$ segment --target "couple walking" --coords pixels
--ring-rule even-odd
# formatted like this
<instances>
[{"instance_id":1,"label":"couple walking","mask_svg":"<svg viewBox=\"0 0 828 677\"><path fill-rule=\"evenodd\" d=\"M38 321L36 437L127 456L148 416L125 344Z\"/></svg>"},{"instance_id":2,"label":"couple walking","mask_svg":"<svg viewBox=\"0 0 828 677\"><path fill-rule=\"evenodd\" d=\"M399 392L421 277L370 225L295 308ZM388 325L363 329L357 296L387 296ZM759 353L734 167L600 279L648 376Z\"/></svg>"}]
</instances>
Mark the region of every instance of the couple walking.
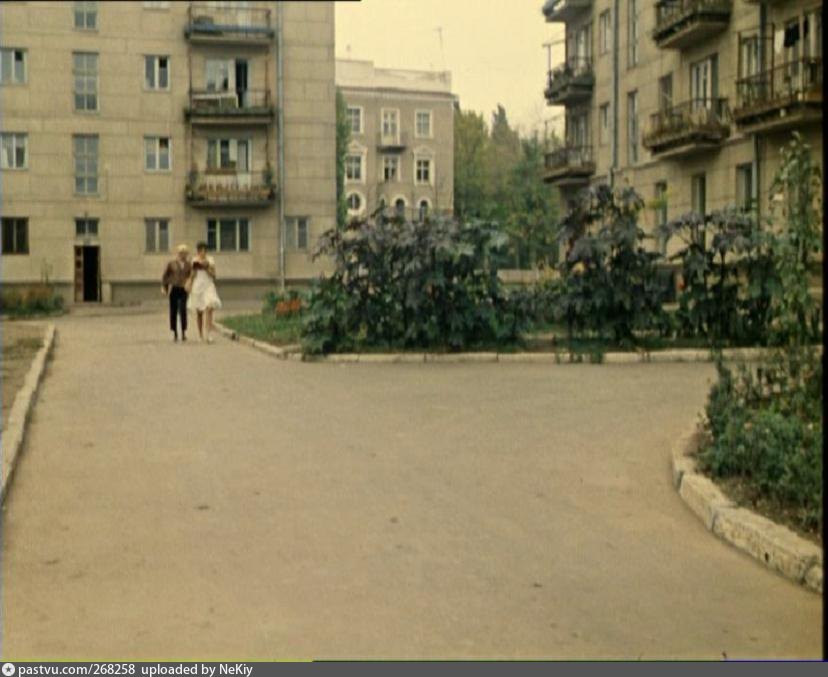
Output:
<instances>
[{"instance_id":1,"label":"couple walking","mask_svg":"<svg viewBox=\"0 0 828 677\"><path fill-rule=\"evenodd\" d=\"M187 245L178 245L176 258L169 262L162 276L162 294L169 297L170 327L174 337L174 341L178 341L177 321L180 317L181 333L181 340L186 342L187 320L187 310L188 306L196 310L199 338L203 341L206 333L207 343L212 343L213 317L214 310L222 306L216 290L215 281L216 276L214 259L207 255L207 244L199 241L196 255L191 261Z\"/></svg>"}]
</instances>

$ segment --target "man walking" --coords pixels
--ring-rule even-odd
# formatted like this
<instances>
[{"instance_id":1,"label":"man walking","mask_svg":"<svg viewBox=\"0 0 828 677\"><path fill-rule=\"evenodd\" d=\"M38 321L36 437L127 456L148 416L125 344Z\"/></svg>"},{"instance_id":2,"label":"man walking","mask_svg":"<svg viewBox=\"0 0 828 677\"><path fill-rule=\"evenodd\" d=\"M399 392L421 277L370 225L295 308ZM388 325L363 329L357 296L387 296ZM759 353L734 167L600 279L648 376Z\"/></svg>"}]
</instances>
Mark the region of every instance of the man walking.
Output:
<instances>
[{"instance_id":1,"label":"man walking","mask_svg":"<svg viewBox=\"0 0 828 677\"><path fill-rule=\"evenodd\" d=\"M182 244L177 247L177 257L168 263L162 278L162 293L169 297L170 327L174 337L174 341L178 341L177 322L177 316L180 316L181 332L182 341L186 341L187 319L187 299L188 293L187 286L192 269L187 246Z\"/></svg>"}]
</instances>

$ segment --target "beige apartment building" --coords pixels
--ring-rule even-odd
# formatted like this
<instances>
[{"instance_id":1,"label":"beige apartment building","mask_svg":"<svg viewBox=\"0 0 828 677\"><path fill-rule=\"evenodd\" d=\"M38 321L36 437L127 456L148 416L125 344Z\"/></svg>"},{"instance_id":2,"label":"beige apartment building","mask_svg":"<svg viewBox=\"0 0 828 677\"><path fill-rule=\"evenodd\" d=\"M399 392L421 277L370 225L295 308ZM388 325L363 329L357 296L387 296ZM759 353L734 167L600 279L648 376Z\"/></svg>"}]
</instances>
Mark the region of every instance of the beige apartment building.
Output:
<instances>
[{"instance_id":1,"label":"beige apartment building","mask_svg":"<svg viewBox=\"0 0 828 677\"><path fill-rule=\"evenodd\" d=\"M4 2L0 7L0 112L2 116L2 280L4 287L32 285L48 277L69 302L128 302L157 297L163 267L178 243L206 241L216 257L220 291L224 298L249 298L281 284L305 280L317 274L320 266L311 262L311 251L317 235L336 224L334 15L333 2Z\"/></svg>"},{"instance_id":2,"label":"beige apartment building","mask_svg":"<svg viewBox=\"0 0 828 677\"><path fill-rule=\"evenodd\" d=\"M565 26L565 60L561 65L550 64L545 94L548 104L565 107L566 129L564 144L546 154L546 181L558 187L569 201L581 187L602 183L633 186L648 205L643 221L651 227L690 211L704 213L731 205L767 212L769 186L778 167L780 149L798 129L822 163L822 3L814 0L548 0L542 7L546 20Z\"/></svg>"},{"instance_id":3,"label":"beige apartment building","mask_svg":"<svg viewBox=\"0 0 828 677\"><path fill-rule=\"evenodd\" d=\"M438 72L376 68L371 61L336 60L336 82L345 99L351 130L351 139L346 158L345 188L349 216L355 218L372 214L381 206L412 219L422 219L430 213L449 214L453 213L454 147L454 113L456 98L451 91L451 76L449 72Z\"/></svg>"}]
</instances>

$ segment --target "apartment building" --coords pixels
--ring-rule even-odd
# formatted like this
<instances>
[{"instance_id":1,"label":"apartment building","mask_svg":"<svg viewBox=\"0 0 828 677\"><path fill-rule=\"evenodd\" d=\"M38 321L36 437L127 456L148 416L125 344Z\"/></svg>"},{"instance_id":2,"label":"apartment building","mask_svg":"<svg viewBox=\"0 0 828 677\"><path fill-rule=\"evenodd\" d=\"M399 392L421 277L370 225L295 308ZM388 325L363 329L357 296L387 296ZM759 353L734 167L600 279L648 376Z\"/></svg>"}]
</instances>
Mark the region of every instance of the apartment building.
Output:
<instances>
[{"instance_id":1,"label":"apartment building","mask_svg":"<svg viewBox=\"0 0 828 677\"><path fill-rule=\"evenodd\" d=\"M178 243L207 242L216 259L221 293L225 298L249 298L277 285L309 279L321 268L310 260L315 236L336 224L334 15L333 2L152 2L5 2L0 5L0 59L2 278L4 287L27 286L48 278L69 302L129 302L157 297L162 269Z\"/></svg>"},{"instance_id":2,"label":"apartment building","mask_svg":"<svg viewBox=\"0 0 828 677\"><path fill-rule=\"evenodd\" d=\"M704 213L731 205L766 213L770 183L779 165L779 150L798 129L822 163L822 3L814 0L657 0L548 0L542 7L546 20L565 27L565 59L561 65L550 64L544 97L550 105L565 107L566 133L563 145L546 155L546 178L569 201L581 187L602 183L634 187L648 205L643 220L649 228L690 211Z\"/></svg>"},{"instance_id":3,"label":"apartment building","mask_svg":"<svg viewBox=\"0 0 828 677\"><path fill-rule=\"evenodd\" d=\"M349 216L355 218L370 214L383 207L412 219L422 219L432 213L449 214L453 213L454 148L454 112L456 97L451 93L451 73L376 68L371 61L336 60L336 82L346 101L351 134L346 163L345 187Z\"/></svg>"}]
</instances>

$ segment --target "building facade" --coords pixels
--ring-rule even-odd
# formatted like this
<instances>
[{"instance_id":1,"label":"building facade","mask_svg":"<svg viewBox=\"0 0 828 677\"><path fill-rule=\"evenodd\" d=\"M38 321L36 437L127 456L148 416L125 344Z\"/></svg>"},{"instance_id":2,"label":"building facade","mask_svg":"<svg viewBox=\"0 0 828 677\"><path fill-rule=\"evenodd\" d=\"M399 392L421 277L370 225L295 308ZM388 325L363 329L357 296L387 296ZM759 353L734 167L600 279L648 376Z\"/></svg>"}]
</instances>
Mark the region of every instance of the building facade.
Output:
<instances>
[{"instance_id":1,"label":"building facade","mask_svg":"<svg viewBox=\"0 0 828 677\"><path fill-rule=\"evenodd\" d=\"M349 216L353 218L370 215L382 206L413 219L421 219L430 213L451 214L453 210L454 154L454 112L456 97L451 94L451 73L375 68L371 61L336 60L336 82L346 101L351 131L351 139L346 158L345 190Z\"/></svg>"},{"instance_id":2,"label":"building facade","mask_svg":"<svg viewBox=\"0 0 828 677\"><path fill-rule=\"evenodd\" d=\"M336 225L334 15L333 2L154 2L4 2L0 8L0 111L2 122L2 280L5 287L32 285L48 278L69 302L129 302L157 296L163 266L177 243L207 242L216 259L221 293L228 298L247 298L285 282L305 280L319 272L310 255L316 235Z\"/></svg>"},{"instance_id":3,"label":"building facade","mask_svg":"<svg viewBox=\"0 0 828 677\"><path fill-rule=\"evenodd\" d=\"M560 189L565 200L571 200L579 188L600 183L634 187L648 205L642 220L651 227L691 211L705 213L732 205L767 213L769 188L779 164L780 149L797 129L822 163L822 3L814 0L657 0L549 0L542 6L546 20L565 25L565 63L549 70L545 93L548 104L565 107L566 131L563 146L549 151L546 158L546 180Z\"/></svg>"}]
</instances>

